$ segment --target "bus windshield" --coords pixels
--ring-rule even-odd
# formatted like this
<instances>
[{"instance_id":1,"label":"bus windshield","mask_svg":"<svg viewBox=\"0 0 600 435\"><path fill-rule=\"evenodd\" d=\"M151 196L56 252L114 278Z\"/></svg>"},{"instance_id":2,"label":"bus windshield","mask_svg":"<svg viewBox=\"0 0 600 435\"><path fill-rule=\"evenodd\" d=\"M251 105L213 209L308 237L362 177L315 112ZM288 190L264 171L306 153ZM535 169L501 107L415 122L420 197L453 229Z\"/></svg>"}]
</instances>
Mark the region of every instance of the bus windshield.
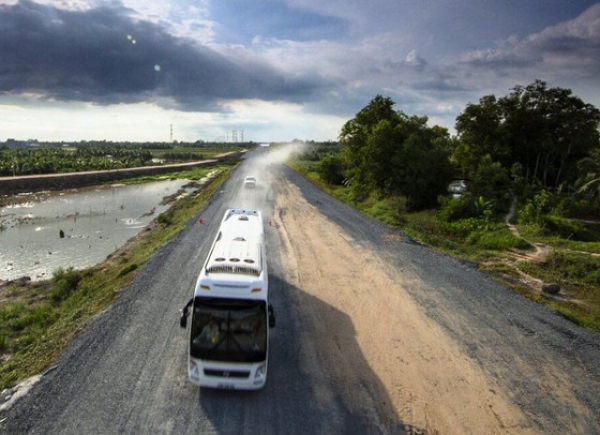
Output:
<instances>
[{"instance_id":1,"label":"bus windshield","mask_svg":"<svg viewBox=\"0 0 600 435\"><path fill-rule=\"evenodd\" d=\"M265 301L221 298L196 297L194 301L192 320L190 355L194 358L225 362L260 362L266 360L267 344L267 310Z\"/></svg>"}]
</instances>

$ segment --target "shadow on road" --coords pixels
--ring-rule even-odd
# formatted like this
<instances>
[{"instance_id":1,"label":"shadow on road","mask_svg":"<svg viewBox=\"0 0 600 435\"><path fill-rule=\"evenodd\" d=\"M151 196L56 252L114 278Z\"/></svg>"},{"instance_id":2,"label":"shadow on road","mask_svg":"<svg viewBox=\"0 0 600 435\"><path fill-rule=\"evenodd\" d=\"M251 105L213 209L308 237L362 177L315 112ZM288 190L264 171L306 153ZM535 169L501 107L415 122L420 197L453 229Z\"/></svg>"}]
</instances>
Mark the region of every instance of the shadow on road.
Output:
<instances>
[{"instance_id":1,"label":"shadow on road","mask_svg":"<svg viewBox=\"0 0 600 435\"><path fill-rule=\"evenodd\" d=\"M355 330L351 318L334 307L300 290L276 276L270 276L270 298L277 316L277 327L271 335L267 386L262 390L251 392L200 389L198 399L201 411L209 420L216 433L223 434L237 433L286 434L426 434L424 430L405 425L391 405L391 400L377 374L372 371L364 358L349 360L347 355L362 355L355 337ZM319 337L320 334L328 334L334 324L337 336ZM339 348L331 343L343 343L344 348Z\"/></svg>"}]
</instances>

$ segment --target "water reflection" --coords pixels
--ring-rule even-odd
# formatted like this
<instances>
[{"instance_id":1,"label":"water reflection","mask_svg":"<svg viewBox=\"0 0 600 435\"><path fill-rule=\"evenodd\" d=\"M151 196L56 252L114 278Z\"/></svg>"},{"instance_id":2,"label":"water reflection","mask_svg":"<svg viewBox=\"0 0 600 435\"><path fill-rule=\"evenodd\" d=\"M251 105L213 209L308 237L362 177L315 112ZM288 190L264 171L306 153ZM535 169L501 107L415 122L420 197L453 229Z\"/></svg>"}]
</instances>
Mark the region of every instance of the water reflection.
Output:
<instances>
[{"instance_id":1,"label":"water reflection","mask_svg":"<svg viewBox=\"0 0 600 435\"><path fill-rule=\"evenodd\" d=\"M130 186L118 185L89 189L82 189L56 194L21 195L17 198L4 198L0 200L0 280L8 280L28 276L33 280L50 278L54 269L72 267L79 269L99 263L138 233L152 220L170 206L169 201L163 200L185 191L181 189L187 182L183 180L170 180Z\"/></svg>"}]
</instances>

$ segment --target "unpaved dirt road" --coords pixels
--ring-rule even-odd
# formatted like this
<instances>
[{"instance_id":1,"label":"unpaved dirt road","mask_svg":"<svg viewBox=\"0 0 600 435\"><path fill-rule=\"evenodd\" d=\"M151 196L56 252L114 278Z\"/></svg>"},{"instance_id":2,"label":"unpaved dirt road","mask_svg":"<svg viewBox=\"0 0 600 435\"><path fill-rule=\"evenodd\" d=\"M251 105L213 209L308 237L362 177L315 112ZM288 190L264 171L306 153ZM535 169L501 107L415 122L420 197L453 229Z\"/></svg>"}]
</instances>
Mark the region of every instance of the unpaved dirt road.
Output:
<instances>
[{"instance_id":1,"label":"unpaved dirt road","mask_svg":"<svg viewBox=\"0 0 600 435\"><path fill-rule=\"evenodd\" d=\"M393 427L390 422L403 422L404 426L439 434L497 434L600 433L599 392L599 337L576 328L557 316L488 281L476 272L446 257L412 244L404 237L374 223L370 229L359 214L340 214L338 205L318 199L309 204L297 185L282 178L276 182L280 190L275 206L278 226L284 242L284 270L297 291L309 295L297 303L314 333L301 336L302 344L311 357L304 359L306 373L325 371L328 383L314 377L317 396L325 405L333 394L344 394L357 412L370 414L365 408L377 408L381 427ZM333 311L343 312L350 323L339 323L329 314ZM336 224L322 213L327 211L342 220ZM310 188L292 174L287 174L309 192ZM334 391L323 385L335 386Z\"/></svg>"},{"instance_id":2,"label":"unpaved dirt road","mask_svg":"<svg viewBox=\"0 0 600 435\"><path fill-rule=\"evenodd\" d=\"M50 371L20 400L0 414L0 432L13 434L119 434L124 433L297 434L600 434L600 335L582 329L497 284L466 265L424 247L332 199L283 165L262 162L260 153L237 170L212 203L201 213L205 226L190 222L190 228L160 249L110 310L96 319ZM272 333L267 386L256 393L197 389L186 380L186 331L179 329L177 312L191 295L193 284L226 207L259 207L267 219L271 301L277 314L277 326ZM251 173L259 176L259 188L250 192L243 189L241 179Z\"/></svg>"},{"instance_id":3,"label":"unpaved dirt road","mask_svg":"<svg viewBox=\"0 0 600 435\"><path fill-rule=\"evenodd\" d=\"M435 433L448 434L480 433L534 433L522 411L511 402L507 394L490 379L422 309L406 291L407 286L425 288L420 278L404 271L388 268L373 250L363 248L341 228L330 222L302 198L296 186L282 181L283 195L277 196L276 208L280 213L278 223L285 241L284 271L298 291L305 292L320 302L304 304L302 310L316 333L299 337L310 354L305 360L305 371L309 373L324 369L340 393L347 396L358 413L368 406L380 409L383 427L399 418L412 425ZM334 391L327 391L326 382L316 378L317 399L325 404ZM332 306L349 317L352 328L349 332L346 324L338 324L329 315ZM362 385L365 373L370 372L380 381Z\"/></svg>"}]
</instances>

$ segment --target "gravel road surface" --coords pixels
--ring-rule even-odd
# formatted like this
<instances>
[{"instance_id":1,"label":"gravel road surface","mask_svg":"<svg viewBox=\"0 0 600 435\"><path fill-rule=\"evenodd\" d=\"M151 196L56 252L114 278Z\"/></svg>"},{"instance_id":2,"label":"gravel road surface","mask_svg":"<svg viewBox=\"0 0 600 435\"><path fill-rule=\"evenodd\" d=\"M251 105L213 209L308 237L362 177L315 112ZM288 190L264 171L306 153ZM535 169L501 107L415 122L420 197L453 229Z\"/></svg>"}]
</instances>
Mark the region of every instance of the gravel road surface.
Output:
<instances>
[{"instance_id":1,"label":"gravel road surface","mask_svg":"<svg viewBox=\"0 0 600 435\"><path fill-rule=\"evenodd\" d=\"M486 278L470 266L430 250L324 194L294 172L267 157L267 153L255 153L233 175L209 205L190 221L189 228L159 249L111 308L97 317L49 371L42 376L25 396L0 412L0 433L12 434L492 434L600 434L600 334L586 331ZM226 208L260 208L265 217L270 274L270 297L277 316L277 327L272 331L267 386L255 393L199 389L187 381L187 330L180 329L178 311L192 295L193 286ZM242 180L247 175L257 175L259 183L256 189L243 189Z\"/></svg>"}]
</instances>

